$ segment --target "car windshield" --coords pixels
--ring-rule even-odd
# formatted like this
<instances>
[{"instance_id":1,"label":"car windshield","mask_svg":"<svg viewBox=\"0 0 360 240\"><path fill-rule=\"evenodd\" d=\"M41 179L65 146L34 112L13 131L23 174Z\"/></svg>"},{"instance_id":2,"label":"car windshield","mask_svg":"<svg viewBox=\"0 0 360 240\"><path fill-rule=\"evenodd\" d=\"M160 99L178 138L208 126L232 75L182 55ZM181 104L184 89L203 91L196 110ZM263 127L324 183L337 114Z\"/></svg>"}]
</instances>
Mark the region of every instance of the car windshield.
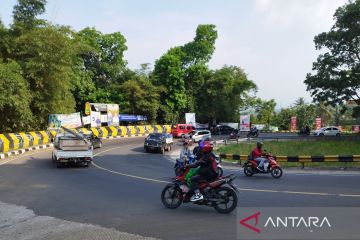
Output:
<instances>
[{"instance_id":1,"label":"car windshield","mask_svg":"<svg viewBox=\"0 0 360 240\"><path fill-rule=\"evenodd\" d=\"M149 135L147 139L148 140L157 140L157 141L161 140L162 136L163 135Z\"/></svg>"}]
</instances>

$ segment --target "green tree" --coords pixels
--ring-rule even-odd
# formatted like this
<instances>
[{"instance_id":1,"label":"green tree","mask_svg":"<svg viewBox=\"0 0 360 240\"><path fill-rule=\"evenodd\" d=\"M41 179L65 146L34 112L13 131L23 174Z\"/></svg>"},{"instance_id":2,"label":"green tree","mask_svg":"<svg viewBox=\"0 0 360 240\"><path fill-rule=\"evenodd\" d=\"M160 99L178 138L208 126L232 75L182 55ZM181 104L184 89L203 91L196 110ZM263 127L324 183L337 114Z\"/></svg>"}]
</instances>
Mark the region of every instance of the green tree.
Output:
<instances>
[{"instance_id":1,"label":"green tree","mask_svg":"<svg viewBox=\"0 0 360 240\"><path fill-rule=\"evenodd\" d=\"M52 113L69 113L74 111L75 104L73 96L70 90L71 77L73 73L71 64L72 62L72 51L71 42L68 36L69 32L67 28L51 26L44 26L46 27L37 28L27 31L13 41L13 55L22 68L23 76L28 82L33 97L31 102L30 107L37 120L35 128L46 128L48 115Z\"/></svg>"},{"instance_id":2,"label":"green tree","mask_svg":"<svg viewBox=\"0 0 360 240\"><path fill-rule=\"evenodd\" d=\"M269 127L271 124L275 116L275 111L276 103L274 99L268 100L270 101L263 100L259 102L255 110L257 114L257 119L259 122L260 123L264 124L264 123Z\"/></svg>"},{"instance_id":3,"label":"green tree","mask_svg":"<svg viewBox=\"0 0 360 240\"><path fill-rule=\"evenodd\" d=\"M289 131L291 126L291 117L296 115L295 110L292 108L282 108L279 113L277 113L275 117L274 124L275 125L279 127L279 130Z\"/></svg>"},{"instance_id":4,"label":"green tree","mask_svg":"<svg viewBox=\"0 0 360 240\"><path fill-rule=\"evenodd\" d=\"M18 0L18 2L14 7L13 12L14 24L18 31L18 27L28 29L34 28L36 26L45 22L42 20L37 19L37 16L42 14L45 12L46 0Z\"/></svg>"},{"instance_id":5,"label":"green tree","mask_svg":"<svg viewBox=\"0 0 360 240\"><path fill-rule=\"evenodd\" d=\"M159 121L164 121L178 122L182 113L189 111L196 111L196 100L198 92L203 85L206 77L209 71L206 65L210 59L215 49L215 43L217 36L217 32L214 25L199 25L196 31L196 35L192 41L182 46L172 48L159 59L156 61L152 79L153 79L155 85L165 87L168 91L161 95L161 102L164 106L160 108L159 117Z\"/></svg>"},{"instance_id":6,"label":"green tree","mask_svg":"<svg viewBox=\"0 0 360 240\"><path fill-rule=\"evenodd\" d=\"M93 75L93 81L97 87L104 88L110 83L117 82L125 69L126 63L124 59L124 51L127 51L126 41L123 35L119 32L107 34L103 34L94 28L85 28L78 33L79 42L80 41L88 46L87 48L82 48L82 50L79 54L83 59L83 67Z\"/></svg>"},{"instance_id":7,"label":"green tree","mask_svg":"<svg viewBox=\"0 0 360 240\"><path fill-rule=\"evenodd\" d=\"M315 105L313 104L306 104L305 102L305 104L297 106L294 107L295 113L296 118L297 116L297 128L300 129L306 126L308 126L311 128L314 126L316 117L317 117L317 109Z\"/></svg>"},{"instance_id":8,"label":"green tree","mask_svg":"<svg viewBox=\"0 0 360 240\"><path fill-rule=\"evenodd\" d=\"M349 100L354 100L359 106L360 102L360 23L360 0L350 1L345 5L337 9L334 15L335 23L329 32L324 32L316 36L314 40L316 48L325 52L319 55L316 62L313 63L313 69L314 73L308 73L305 81L307 88L311 93L315 100L334 105Z\"/></svg>"},{"instance_id":9,"label":"green tree","mask_svg":"<svg viewBox=\"0 0 360 240\"><path fill-rule=\"evenodd\" d=\"M134 114L141 114L147 116L149 122L154 123L156 119L157 113L160 107L160 101L159 103L160 95L160 89L154 86L149 79L142 76L137 75L136 77L123 83L121 86L121 89L124 96L124 101L127 105L124 110L129 113Z\"/></svg>"},{"instance_id":10,"label":"green tree","mask_svg":"<svg viewBox=\"0 0 360 240\"><path fill-rule=\"evenodd\" d=\"M233 121L237 122L239 119L239 111L243 103L243 99L248 91L255 90L256 86L252 81L247 78L247 76L241 68L234 66L224 66L224 67L212 73L209 78L205 80L205 84L199 93L197 99L197 106L199 119L203 122L208 122L212 123L214 121L218 122L223 121Z\"/></svg>"},{"instance_id":11,"label":"green tree","mask_svg":"<svg viewBox=\"0 0 360 240\"><path fill-rule=\"evenodd\" d=\"M184 75L185 71L183 67L182 60L184 53L179 46L171 49L164 55L160 59L156 61L155 65L154 74L153 80L156 86L163 87L167 89L166 93L162 94L161 98L161 102L166 108L160 109L160 118L168 118L165 120L170 120L170 122L179 122L179 113L185 108L186 104L186 92L184 79ZM161 121L163 119L158 119Z\"/></svg>"},{"instance_id":12,"label":"green tree","mask_svg":"<svg viewBox=\"0 0 360 240\"><path fill-rule=\"evenodd\" d=\"M332 125L334 121L334 109L331 107L327 105L323 102L321 102L317 105L316 112L317 116L321 118L322 120L322 125L328 126L326 125Z\"/></svg>"},{"instance_id":13,"label":"green tree","mask_svg":"<svg viewBox=\"0 0 360 240\"><path fill-rule=\"evenodd\" d=\"M0 63L0 132L13 132L29 130L31 129L33 121L33 116L30 107L31 95L29 90L27 81L22 77L21 72L21 68L15 61L11 61L7 63Z\"/></svg>"}]
</instances>

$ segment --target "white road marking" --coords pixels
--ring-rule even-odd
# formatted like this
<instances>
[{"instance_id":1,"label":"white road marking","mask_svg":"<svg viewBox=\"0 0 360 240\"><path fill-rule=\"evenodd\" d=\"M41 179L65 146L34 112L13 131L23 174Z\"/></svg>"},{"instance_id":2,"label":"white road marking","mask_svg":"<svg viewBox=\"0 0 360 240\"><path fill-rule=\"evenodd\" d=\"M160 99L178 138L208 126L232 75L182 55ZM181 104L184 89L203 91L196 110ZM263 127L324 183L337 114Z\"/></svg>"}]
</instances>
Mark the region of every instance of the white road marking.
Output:
<instances>
[{"instance_id":1,"label":"white road marking","mask_svg":"<svg viewBox=\"0 0 360 240\"><path fill-rule=\"evenodd\" d=\"M339 196L344 197L360 197L360 195L352 194L339 194Z\"/></svg>"},{"instance_id":2,"label":"white road marking","mask_svg":"<svg viewBox=\"0 0 360 240\"><path fill-rule=\"evenodd\" d=\"M307 192L287 191L266 189L262 189L242 188L238 188L239 191L262 192L271 193L296 194L303 195L326 196L331 196L352 197L360 197L360 195L342 194L323 193L315 192ZM137 179L142 180L160 183L169 183L171 182L155 179L142 177L140 176L132 175L115 171L102 167L95 163L93 163L94 166L102 170L115 174L128 177ZM94 157L106 152L116 149L120 148L123 146L119 146L113 148L107 149L98 153L94 155Z\"/></svg>"},{"instance_id":3,"label":"white road marking","mask_svg":"<svg viewBox=\"0 0 360 240\"><path fill-rule=\"evenodd\" d=\"M290 194L294 194L309 195L318 195L322 196L337 195L335 194L326 193L310 192L304 192L288 191L281 191L281 192Z\"/></svg>"}]
</instances>

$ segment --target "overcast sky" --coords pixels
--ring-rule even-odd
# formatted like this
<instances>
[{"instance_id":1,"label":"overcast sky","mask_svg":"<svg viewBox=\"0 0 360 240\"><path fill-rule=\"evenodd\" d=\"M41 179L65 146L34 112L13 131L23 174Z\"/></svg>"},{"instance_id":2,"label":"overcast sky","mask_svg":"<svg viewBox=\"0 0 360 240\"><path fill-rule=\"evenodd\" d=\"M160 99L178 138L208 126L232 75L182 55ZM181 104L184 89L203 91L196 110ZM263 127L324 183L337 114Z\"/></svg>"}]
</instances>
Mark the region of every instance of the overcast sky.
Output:
<instances>
[{"instance_id":1,"label":"overcast sky","mask_svg":"<svg viewBox=\"0 0 360 240\"><path fill-rule=\"evenodd\" d=\"M299 97L303 96L310 102L311 98L303 82L307 72L311 71L312 63L317 57L313 41L314 36L324 31L328 31L334 23L333 16L335 9L348 2L345 0L199 0L64 0L48 0L47 11L43 18L58 24L68 25L77 31L88 26L96 28L102 32L107 33L118 31L124 35L127 41L128 50L124 54L130 68L137 69L141 63L152 63L171 47L183 44L192 40L198 24L216 24L218 32L215 54L209 64L212 69L221 68L224 64L240 66L257 85L259 89L257 95L262 98L269 99L274 98L278 104L278 108L289 106ZM6 25L12 22L12 10L17 0L0 0L0 17Z\"/></svg>"}]
</instances>

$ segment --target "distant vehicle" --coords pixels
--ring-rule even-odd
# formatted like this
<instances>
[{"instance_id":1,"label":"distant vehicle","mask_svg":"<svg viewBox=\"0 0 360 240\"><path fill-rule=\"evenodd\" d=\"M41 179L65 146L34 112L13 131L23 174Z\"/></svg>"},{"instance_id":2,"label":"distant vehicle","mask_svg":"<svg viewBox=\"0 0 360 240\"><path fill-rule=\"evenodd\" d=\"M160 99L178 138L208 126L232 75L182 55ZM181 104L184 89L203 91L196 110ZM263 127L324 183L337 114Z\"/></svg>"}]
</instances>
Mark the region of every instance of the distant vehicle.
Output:
<instances>
[{"instance_id":1,"label":"distant vehicle","mask_svg":"<svg viewBox=\"0 0 360 240\"><path fill-rule=\"evenodd\" d=\"M97 136L91 133L92 134L84 134L85 137L89 140L90 140L91 143L94 149L97 148L101 148L102 146L102 140Z\"/></svg>"},{"instance_id":2,"label":"distant vehicle","mask_svg":"<svg viewBox=\"0 0 360 240\"><path fill-rule=\"evenodd\" d=\"M194 131L195 129L195 127L193 125L189 124L177 124L173 126L171 130L171 134L175 137L184 137L185 135L190 133Z\"/></svg>"},{"instance_id":3,"label":"distant vehicle","mask_svg":"<svg viewBox=\"0 0 360 240\"><path fill-rule=\"evenodd\" d=\"M314 131L313 135L318 136L340 136L341 132L339 128L331 126L327 126L329 127L324 127L319 129L315 131Z\"/></svg>"},{"instance_id":4,"label":"distant vehicle","mask_svg":"<svg viewBox=\"0 0 360 240\"><path fill-rule=\"evenodd\" d=\"M191 134L191 138L193 142L199 142L201 140L210 140L211 138L211 132L208 130L197 130L199 131L195 131Z\"/></svg>"},{"instance_id":5,"label":"distant vehicle","mask_svg":"<svg viewBox=\"0 0 360 240\"><path fill-rule=\"evenodd\" d=\"M93 157L93 147L91 141L81 134L76 133L66 128L62 127L65 133L58 133L55 137L54 145L54 149L52 153L52 159L56 166L60 167L66 164L72 164L70 163L80 164L87 167L91 164Z\"/></svg>"},{"instance_id":6,"label":"distant vehicle","mask_svg":"<svg viewBox=\"0 0 360 240\"><path fill-rule=\"evenodd\" d=\"M253 137L255 138L259 136L259 130L257 128L253 127L254 128L250 128L250 130L247 134L247 136L248 138Z\"/></svg>"},{"instance_id":7,"label":"distant vehicle","mask_svg":"<svg viewBox=\"0 0 360 240\"><path fill-rule=\"evenodd\" d=\"M228 134L232 133L235 129L229 126L225 125L217 125L215 128L215 134L220 135L224 134Z\"/></svg>"},{"instance_id":8,"label":"distant vehicle","mask_svg":"<svg viewBox=\"0 0 360 240\"><path fill-rule=\"evenodd\" d=\"M144 146L145 151L147 152L154 151L158 151L163 154L164 154L166 150L170 152L173 144L173 138L171 134L163 133L151 133L153 134L149 134L145 139Z\"/></svg>"}]
</instances>

